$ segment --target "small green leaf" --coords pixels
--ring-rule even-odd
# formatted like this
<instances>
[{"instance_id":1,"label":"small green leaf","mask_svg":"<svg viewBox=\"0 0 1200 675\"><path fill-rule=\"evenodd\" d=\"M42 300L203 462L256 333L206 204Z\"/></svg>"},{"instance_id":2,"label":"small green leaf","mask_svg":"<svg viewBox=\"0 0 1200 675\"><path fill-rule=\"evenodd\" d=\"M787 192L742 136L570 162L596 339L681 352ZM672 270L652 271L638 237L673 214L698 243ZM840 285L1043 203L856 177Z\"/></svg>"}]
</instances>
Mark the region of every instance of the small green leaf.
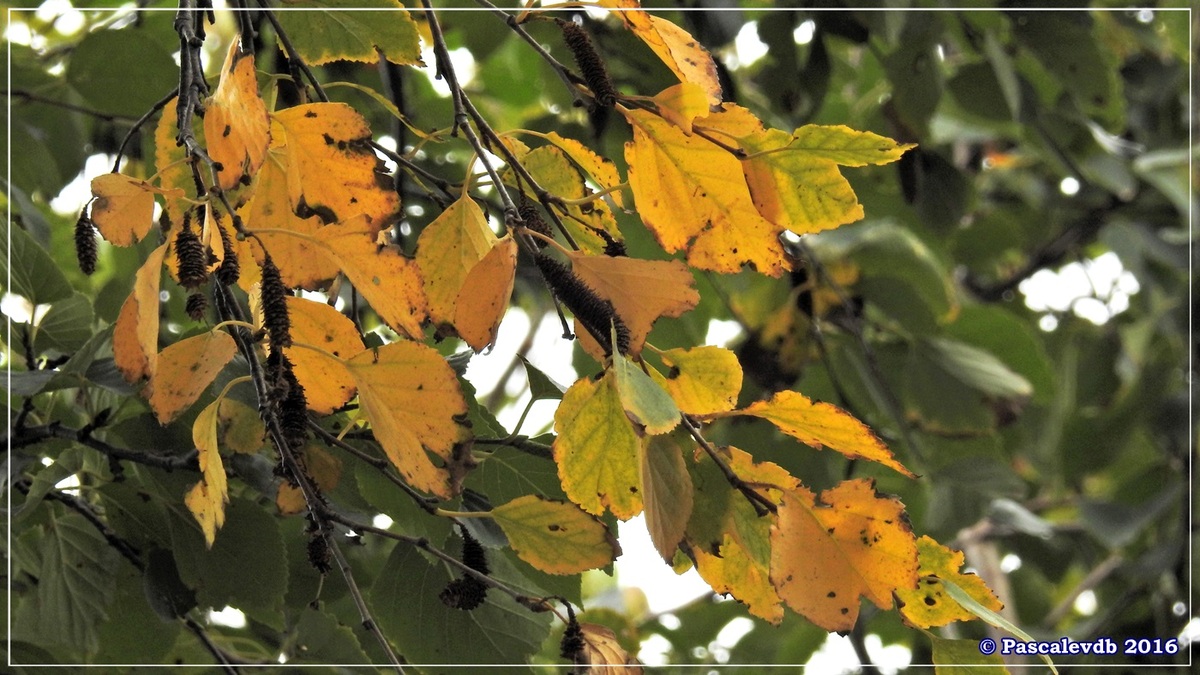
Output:
<instances>
[{"instance_id":1,"label":"small green leaf","mask_svg":"<svg viewBox=\"0 0 1200 675\"><path fill-rule=\"evenodd\" d=\"M982 605L963 589L950 580L944 579L942 581L948 595L970 612L992 626L1006 631L1025 641L1033 641L1034 638L1001 615ZM1049 657L1045 655L1040 655L1041 659L1048 665L1051 671L1057 675L1058 671Z\"/></svg>"},{"instance_id":2,"label":"small green leaf","mask_svg":"<svg viewBox=\"0 0 1200 675\"><path fill-rule=\"evenodd\" d=\"M927 632L932 644L933 661L936 675L969 675L980 671L1008 673L1003 660L997 650L986 656L980 650L980 641L965 639L945 639Z\"/></svg>"},{"instance_id":3,"label":"small green leaf","mask_svg":"<svg viewBox=\"0 0 1200 675\"><path fill-rule=\"evenodd\" d=\"M545 399L560 400L567 389L557 383L522 356L518 356L526 371L532 400L541 400Z\"/></svg>"},{"instance_id":4,"label":"small green leaf","mask_svg":"<svg viewBox=\"0 0 1200 675\"><path fill-rule=\"evenodd\" d=\"M653 435L669 432L678 425L680 418L680 411L668 393L636 364L628 360L618 351L614 350L612 368L615 378L615 385L619 394L621 403L627 413L645 428L646 433ZM615 330L612 344L616 344Z\"/></svg>"}]
</instances>

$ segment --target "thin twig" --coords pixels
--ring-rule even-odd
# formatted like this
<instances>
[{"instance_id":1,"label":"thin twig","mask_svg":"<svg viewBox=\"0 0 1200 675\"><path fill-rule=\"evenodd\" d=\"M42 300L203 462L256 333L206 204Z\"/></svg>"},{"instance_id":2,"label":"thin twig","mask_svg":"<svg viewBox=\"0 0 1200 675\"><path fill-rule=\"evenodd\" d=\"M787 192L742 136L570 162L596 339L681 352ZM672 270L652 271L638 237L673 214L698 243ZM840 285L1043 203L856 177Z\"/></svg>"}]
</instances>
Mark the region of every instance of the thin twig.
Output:
<instances>
[{"instance_id":1,"label":"thin twig","mask_svg":"<svg viewBox=\"0 0 1200 675\"><path fill-rule=\"evenodd\" d=\"M298 67L311 84L319 99L323 102L329 102L330 100L326 92L309 67L297 51L272 10L266 0L257 0L262 10L264 15L272 25L281 44L291 63Z\"/></svg>"},{"instance_id":2,"label":"thin twig","mask_svg":"<svg viewBox=\"0 0 1200 675\"><path fill-rule=\"evenodd\" d=\"M309 420L309 427L329 445L343 450L372 466L377 469L390 481L397 485L421 508L431 515L436 514L438 509L436 505L437 501L426 498L390 471L391 462L385 458L375 457L341 440L323 428L313 420Z\"/></svg>"},{"instance_id":3,"label":"thin twig","mask_svg":"<svg viewBox=\"0 0 1200 675\"><path fill-rule=\"evenodd\" d=\"M583 100L576 85L583 78L578 78L571 73L569 69L555 58L534 38L527 32L516 16L505 11L488 0L476 0L477 4L488 9L493 13L503 18L509 27L513 31L533 48L538 55L552 68L565 85L575 101L575 106L583 106Z\"/></svg>"},{"instance_id":4,"label":"thin twig","mask_svg":"<svg viewBox=\"0 0 1200 675\"><path fill-rule=\"evenodd\" d=\"M1 93L33 103L43 104L79 113L105 121L111 122L134 123L136 118L125 115L102 112L94 109L64 101L48 98L34 92L22 89L5 89Z\"/></svg>"},{"instance_id":5,"label":"thin twig","mask_svg":"<svg viewBox=\"0 0 1200 675\"><path fill-rule=\"evenodd\" d=\"M233 664L227 653L214 643L208 635L205 629L196 620L189 616L184 616L182 619L187 628L192 631L210 653L216 658L218 663L227 674L232 675L238 675L239 671Z\"/></svg>"},{"instance_id":6,"label":"thin twig","mask_svg":"<svg viewBox=\"0 0 1200 675\"><path fill-rule=\"evenodd\" d=\"M771 501L746 484L731 468L707 439L703 437L697 423L689 415L682 415L682 423L693 438L716 464L729 483L746 497L760 517L768 514L777 512L777 506Z\"/></svg>"},{"instance_id":7,"label":"thin twig","mask_svg":"<svg viewBox=\"0 0 1200 675\"><path fill-rule=\"evenodd\" d=\"M172 100L177 97L179 91L177 87L157 102L144 114L133 123L132 127L128 130L117 151L112 172L119 172L120 164L126 149L137 131L155 114L160 111Z\"/></svg>"},{"instance_id":8,"label":"thin twig","mask_svg":"<svg viewBox=\"0 0 1200 675\"><path fill-rule=\"evenodd\" d=\"M10 447L15 450L52 438L74 441L112 457L168 471L181 470L196 472L200 471L197 459L197 453L193 450L183 455L175 456L165 456L146 451L133 450L121 448L88 436L81 436L81 430L63 426L57 422L46 425L33 427L16 427L13 433L6 437L0 438L0 445L11 443Z\"/></svg>"}]
</instances>

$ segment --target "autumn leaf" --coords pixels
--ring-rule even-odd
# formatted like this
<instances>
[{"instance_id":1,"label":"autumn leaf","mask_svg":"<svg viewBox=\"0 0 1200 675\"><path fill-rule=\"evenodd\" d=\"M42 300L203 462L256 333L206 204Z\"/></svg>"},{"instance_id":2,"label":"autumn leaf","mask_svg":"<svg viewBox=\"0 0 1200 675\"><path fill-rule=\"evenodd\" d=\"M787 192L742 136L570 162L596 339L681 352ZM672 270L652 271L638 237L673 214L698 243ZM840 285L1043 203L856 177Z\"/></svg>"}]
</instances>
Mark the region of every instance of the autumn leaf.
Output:
<instances>
[{"instance_id":1,"label":"autumn leaf","mask_svg":"<svg viewBox=\"0 0 1200 675\"><path fill-rule=\"evenodd\" d=\"M650 47L653 52L674 72L680 81L694 83L701 87L709 102L714 105L721 102L722 91L713 56L688 33L666 19L641 11L639 0L602 0L600 6L623 9L618 14L627 27Z\"/></svg>"},{"instance_id":2,"label":"autumn leaf","mask_svg":"<svg viewBox=\"0 0 1200 675\"><path fill-rule=\"evenodd\" d=\"M995 612L999 612L1004 606L981 578L972 573L959 572L964 563L963 553L945 547L925 534L917 540L919 585L916 589L902 589L895 592L900 604L900 613L908 624L925 629L957 621L967 621L977 618L975 614L963 607L946 592L943 580L951 581L982 605Z\"/></svg>"},{"instance_id":3,"label":"autumn leaf","mask_svg":"<svg viewBox=\"0 0 1200 675\"><path fill-rule=\"evenodd\" d=\"M610 369L624 410L634 422L641 426L647 434L654 435L667 433L676 427L680 420L680 412L674 402L662 387L641 370L639 366L614 350Z\"/></svg>"},{"instance_id":4,"label":"autumn leaf","mask_svg":"<svg viewBox=\"0 0 1200 675\"><path fill-rule=\"evenodd\" d=\"M262 448L266 440L265 426L256 410L234 399L225 398L218 411L218 435L221 445L236 453L245 454L255 453Z\"/></svg>"},{"instance_id":5,"label":"autumn leaf","mask_svg":"<svg viewBox=\"0 0 1200 675\"><path fill-rule=\"evenodd\" d=\"M657 261L637 259L625 256L589 255L578 250L569 254L574 274L601 298L609 301L630 332L629 354L636 358L641 352L642 346L655 321L661 317L678 317L696 306L700 296L693 287L694 279L686 265L679 261Z\"/></svg>"},{"instance_id":6,"label":"autumn leaf","mask_svg":"<svg viewBox=\"0 0 1200 675\"><path fill-rule=\"evenodd\" d=\"M561 136L558 132L551 131L541 136L549 141L568 156L572 162L576 165L603 190L612 189L622 183L619 172L614 163L609 159L598 154L577 140ZM620 190L613 190L607 194L617 206L623 206L623 198Z\"/></svg>"},{"instance_id":7,"label":"autumn leaf","mask_svg":"<svg viewBox=\"0 0 1200 675\"><path fill-rule=\"evenodd\" d=\"M165 209L171 223L179 223L185 210L192 206L182 199L187 195L194 196L195 186L190 165L183 161L187 157L186 149L177 144L177 98L174 98L164 106L154 132L155 165L160 186L170 191L164 195ZM203 142L203 128L196 124L197 141Z\"/></svg>"},{"instance_id":8,"label":"autumn leaf","mask_svg":"<svg viewBox=\"0 0 1200 675\"><path fill-rule=\"evenodd\" d=\"M643 509L639 485L639 463L640 439L626 415L611 371L607 371L598 382L583 377L567 390L555 414L555 436L553 451L564 493L575 503L592 515L601 515L607 506L619 519L629 520Z\"/></svg>"},{"instance_id":9,"label":"autumn leaf","mask_svg":"<svg viewBox=\"0 0 1200 675\"><path fill-rule=\"evenodd\" d=\"M644 671L639 661L622 647L612 629L598 624L579 623L582 632L583 648L580 656L582 664L594 666L589 672L594 674L619 675L641 675Z\"/></svg>"},{"instance_id":10,"label":"autumn leaf","mask_svg":"<svg viewBox=\"0 0 1200 675\"><path fill-rule=\"evenodd\" d=\"M901 144L889 138L869 132L854 130L843 125L821 125L809 124L794 130L792 140L787 146L790 151L828 160L840 165L856 167L887 164L899 160L904 153L913 148L916 144Z\"/></svg>"},{"instance_id":11,"label":"autumn leaf","mask_svg":"<svg viewBox=\"0 0 1200 675\"><path fill-rule=\"evenodd\" d=\"M373 235L374 229L364 215L339 225L320 228L315 239L325 245L325 253L330 256L358 291L370 304L383 321L402 335L419 340L425 338L421 325L427 313L427 306L418 265L403 255L395 245L378 245Z\"/></svg>"},{"instance_id":12,"label":"autumn leaf","mask_svg":"<svg viewBox=\"0 0 1200 675\"><path fill-rule=\"evenodd\" d=\"M836 406L822 402L816 402L795 391L780 391L768 401L759 401L741 410L716 414L709 417L723 417L735 415L745 415L763 418L771 422L786 434L812 447L819 449L823 447L834 450L852 458L874 461L889 467L911 478L916 476L898 462L887 448L867 426Z\"/></svg>"},{"instance_id":13,"label":"autumn leaf","mask_svg":"<svg viewBox=\"0 0 1200 675\"><path fill-rule=\"evenodd\" d=\"M166 425L198 398L233 357L236 350L236 344L231 336L223 331L216 330L179 341L167 347L158 355L157 368L151 377L144 393L160 424Z\"/></svg>"},{"instance_id":14,"label":"autumn leaf","mask_svg":"<svg viewBox=\"0 0 1200 675\"><path fill-rule=\"evenodd\" d=\"M449 471L433 462L429 454L448 462L459 435L459 419L467 413L467 407L454 372L439 353L425 345L411 342L394 342L359 354L348 361L347 366L359 391L359 401L376 438L393 464L409 484L416 488L443 498L450 498L453 494Z\"/></svg>"},{"instance_id":15,"label":"autumn leaf","mask_svg":"<svg viewBox=\"0 0 1200 675\"><path fill-rule=\"evenodd\" d=\"M784 618L784 610L778 593L772 585L768 566L753 558L747 550L727 534L724 541L715 553L694 549L697 571L716 593L728 594L745 605L749 613L778 626Z\"/></svg>"},{"instance_id":16,"label":"autumn leaf","mask_svg":"<svg viewBox=\"0 0 1200 675\"><path fill-rule=\"evenodd\" d=\"M115 246L131 246L146 236L154 224L154 194L182 197L182 191L158 188L145 181L117 173L108 173L95 177L91 183L92 196L90 217L103 237Z\"/></svg>"},{"instance_id":17,"label":"autumn leaf","mask_svg":"<svg viewBox=\"0 0 1200 675\"><path fill-rule=\"evenodd\" d=\"M266 106L259 95L253 51L243 53L240 48L241 40L236 38L228 49L216 92L205 103L204 128L209 156L220 165L217 169L218 182L222 189L228 190L238 185L243 176L256 174L263 162L270 142L270 122Z\"/></svg>"},{"instance_id":18,"label":"autumn leaf","mask_svg":"<svg viewBox=\"0 0 1200 675\"><path fill-rule=\"evenodd\" d=\"M472 198L464 196L452 204L422 231L418 244L416 259L421 271L431 319L437 324L449 324L475 351L481 351L494 341L501 319L506 311L515 278L516 262L516 243L509 235L500 240L492 231L483 212Z\"/></svg>"},{"instance_id":19,"label":"autumn leaf","mask_svg":"<svg viewBox=\"0 0 1200 675\"><path fill-rule=\"evenodd\" d=\"M771 532L771 579L779 594L790 607L824 629L831 631L846 631L854 627L859 611L859 597L864 596L883 609L891 609L893 591L915 588L917 580L917 548L901 503L894 498L879 496L871 479L858 479L844 482L821 494L819 504L807 489L799 488L786 492L778 511L778 520Z\"/></svg>"},{"instance_id":20,"label":"autumn leaf","mask_svg":"<svg viewBox=\"0 0 1200 675\"><path fill-rule=\"evenodd\" d=\"M694 415L706 415L728 411L734 408L742 385L743 373L736 355L727 349L710 345L687 349L673 349L660 352L659 356L667 370L665 376L652 369L650 374L670 395L682 412Z\"/></svg>"},{"instance_id":21,"label":"autumn leaf","mask_svg":"<svg viewBox=\"0 0 1200 675\"><path fill-rule=\"evenodd\" d=\"M582 174L563 150L553 145L545 145L516 156L519 161L544 190L564 200L584 200L593 194ZM565 213L560 211L564 226L583 251L594 254L599 254L605 251L607 240L598 233L603 232L611 239L619 242L622 238L610 208L602 198L580 203L570 203L565 206ZM506 169L502 177L505 182L515 186L519 184L531 202L538 198L525 181L518 181L512 168ZM514 138L511 142L519 144Z\"/></svg>"},{"instance_id":22,"label":"autumn leaf","mask_svg":"<svg viewBox=\"0 0 1200 675\"><path fill-rule=\"evenodd\" d=\"M643 221L668 253L688 248L688 262L694 267L730 274L738 272L743 265L752 265L758 272L778 277L788 266L779 237L780 229L761 216L753 201L738 160L731 152L698 135L687 136L682 130L652 113L640 110L622 110L633 127L633 140L626 143L625 154L629 167L629 181Z\"/></svg>"},{"instance_id":23,"label":"autumn leaf","mask_svg":"<svg viewBox=\"0 0 1200 675\"><path fill-rule=\"evenodd\" d=\"M304 386L308 407L319 414L329 414L349 401L355 394L354 379L342 361L360 353L366 348L353 322L328 304L291 296L285 298L291 325L290 332L294 346L284 350L292 364L295 377ZM335 358L306 347L306 345L322 350Z\"/></svg>"},{"instance_id":24,"label":"autumn leaf","mask_svg":"<svg viewBox=\"0 0 1200 675\"><path fill-rule=\"evenodd\" d=\"M692 132L692 121L698 117L707 117L710 111L710 106L704 90L697 84L690 82L682 82L662 91L652 99L661 116L666 120L681 129L685 134L690 136Z\"/></svg>"},{"instance_id":25,"label":"autumn leaf","mask_svg":"<svg viewBox=\"0 0 1200 675\"><path fill-rule=\"evenodd\" d=\"M679 544L683 539L693 506L693 486L679 441L674 435L662 435L649 439L639 456L640 477L647 529L656 550L668 564L672 561Z\"/></svg>"},{"instance_id":26,"label":"autumn leaf","mask_svg":"<svg viewBox=\"0 0 1200 675\"><path fill-rule=\"evenodd\" d=\"M317 214L325 224L347 221L358 215L365 215L376 233L393 220L398 214L399 200L389 176L381 170L380 163L370 146L371 132L366 119L344 103L313 103L301 105L272 114L271 147L287 147L286 176L287 194L292 210L302 217Z\"/></svg>"},{"instance_id":27,"label":"autumn leaf","mask_svg":"<svg viewBox=\"0 0 1200 675\"><path fill-rule=\"evenodd\" d=\"M311 65L323 65L342 60L374 64L382 53L389 62L399 65L422 65L419 30L408 11L399 11L405 6L394 0L282 0L282 8L302 11L283 11L278 13L278 20L290 36L302 58ZM339 11L348 9L376 11Z\"/></svg>"},{"instance_id":28,"label":"autumn leaf","mask_svg":"<svg viewBox=\"0 0 1200 675\"><path fill-rule=\"evenodd\" d=\"M204 408L193 423L193 442L198 451L197 459L203 479L194 485L185 497L185 504L201 527L207 547L211 548L217 531L223 526L225 519L225 504L229 502L227 479L218 449L217 436L218 413L222 402L220 398Z\"/></svg>"},{"instance_id":29,"label":"autumn leaf","mask_svg":"<svg viewBox=\"0 0 1200 675\"><path fill-rule=\"evenodd\" d=\"M303 449L300 455L305 471L320 490L326 492L333 490L340 481L342 470L342 461L319 446L308 444ZM305 511L308 507L301 489L285 480L281 482L276 497L276 505L282 515L293 515Z\"/></svg>"},{"instance_id":30,"label":"autumn leaf","mask_svg":"<svg viewBox=\"0 0 1200 675\"><path fill-rule=\"evenodd\" d=\"M133 289L121 308L114 328L113 343L114 362L127 382L133 383L154 375L157 366L160 317L160 303L159 292L164 256L167 248L165 244L155 249L135 274Z\"/></svg>"},{"instance_id":31,"label":"autumn leaf","mask_svg":"<svg viewBox=\"0 0 1200 675\"><path fill-rule=\"evenodd\" d=\"M559 575L574 574L608 565L620 551L616 542L603 523L572 504L550 500L536 495L527 495L491 509L492 518L501 527L518 557L544 572Z\"/></svg>"}]
</instances>

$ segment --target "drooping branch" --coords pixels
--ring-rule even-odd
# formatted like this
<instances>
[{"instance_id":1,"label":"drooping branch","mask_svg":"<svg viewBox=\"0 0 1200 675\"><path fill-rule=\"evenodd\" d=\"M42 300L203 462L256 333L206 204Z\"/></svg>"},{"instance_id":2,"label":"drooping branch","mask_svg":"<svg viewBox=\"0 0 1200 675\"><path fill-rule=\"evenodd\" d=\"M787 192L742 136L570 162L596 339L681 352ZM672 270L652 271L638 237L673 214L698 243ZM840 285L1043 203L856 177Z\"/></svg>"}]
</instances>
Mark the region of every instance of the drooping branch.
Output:
<instances>
[{"instance_id":1,"label":"drooping branch","mask_svg":"<svg viewBox=\"0 0 1200 675\"><path fill-rule=\"evenodd\" d=\"M0 93L18 99L32 103L43 104L86 115L103 121L133 124L136 122L135 118L126 115L111 113L106 113L95 109L64 101L45 97L35 92L22 89L3 89Z\"/></svg>"},{"instance_id":2,"label":"drooping branch","mask_svg":"<svg viewBox=\"0 0 1200 675\"><path fill-rule=\"evenodd\" d=\"M120 164L128 145L138 130L153 116L164 108L169 102L177 97L179 89L177 88L170 92L152 106L149 110L136 120L126 134L118 148L112 172L119 172Z\"/></svg>"}]
</instances>

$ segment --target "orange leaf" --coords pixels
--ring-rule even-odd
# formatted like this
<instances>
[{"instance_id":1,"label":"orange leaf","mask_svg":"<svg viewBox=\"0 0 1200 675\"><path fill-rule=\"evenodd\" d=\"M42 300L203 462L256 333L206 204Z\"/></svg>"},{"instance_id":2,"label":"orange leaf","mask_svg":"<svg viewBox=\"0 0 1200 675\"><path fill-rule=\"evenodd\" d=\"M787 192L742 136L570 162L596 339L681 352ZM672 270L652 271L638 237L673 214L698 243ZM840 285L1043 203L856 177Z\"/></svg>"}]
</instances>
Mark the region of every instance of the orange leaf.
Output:
<instances>
[{"instance_id":1,"label":"orange leaf","mask_svg":"<svg viewBox=\"0 0 1200 675\"><path fill-rule=\"evenodd\" d=\"M190 166L182 161L186 156L186 149L177 144L177 97L164 106L154 132L155 162L160 186L172 190L164 198L166 211L171 222L177 224L181 221L182 213L191 206L182 199L186 196L195 196L195 186ZM198 140L203 144L203 128L196 130Z\"/></svg>"},{"instance_id":2,"label":"orange leaf","mask_svg":"<svg viewBox=\"0 0 1200 675\"><path fill-rule=\"evenodd\" d=\"M91 189L94 199L91 206L91 218L104 238L115 246L130 246L145 237L154 224L154 194L181 196L181 191L160 189L142 180L116 173L108 173L94 178L91 183Z\"/></svg>"},{"instance_id":3,"label":"orange leaf","mask_svg":"<svg viewBox=\"0 0 1200 675\"><path fill-rule=\"evenodd\" d=\"M627 520L642 511L642 499L640 493L638 455L642 443L626 414L615 384L615 375L609 370L597 383L585 377L577 381L564 395L555 415L555 430L557 434L553 444L553 452L563 490L572 501L592 515L601 515L607 506L618 519Z\"/></svg>"},{"instance_id":4,"label":"orange leaf","mask_svg":"<svg viewBox=\"0 0 1200 675\"><path fill-rule=\"evenodd\" d=\"M288 148L287 177L288 196L293 210L301 216L318 215L326 223L346 221L358 215L365 215L376 233L397 216L399 201L389 176L376 168L379 162L370 146L371 134L367 120L344 103L313 103L296 106L273 114L272 143Z\"/></svg>"},{"instance_id":5,"label":"orange leaf","mask_svg":"<svg viewBox=\"0 0 1200 675\"><path fill-rule=\"evenodd\" d=\"M165 244L153 250L135 276L133 289L121 308L114 330L113 343L114 361L127 382L133 383L147 377L153 377L156 369L158 356L159 312L159 293L161 274L166 248Z\"/></svg>"},{"instance_id":6,"label":"orange leaf","mask_svg":"<svg viewBox=\"0 0 1200 675\"><path fill-rule=\"evenodd\" d=\"M430 454L444 461L450 460L460 429L456 419L466 414L467 408L454 372L438 352L422 344L410 342L395 342L359 354L346 362L358 388L360 403L378 441L393 464L412 487L449 499L453 492L448 471L434 464Z\"/></svg>"},{"instance_id":7,"label":"orange leaf","mask_svg":"<svg viewBox=\"0 0 1200 675\"><path fill-rule=\"evenodd\" d=\"M158 355L158 366L144 392L160 424L166 425L198 398L233 357L237 347L232 337L223 331L217 330L187 338L169 346Z\"/></svg>"},{"instance_id":8,"label":"orange leaf","mask_svg":"<svg viewBox=\"0 0 1200 675\"><path fill-rule=\"evenodd\" d=\"M591 255L576 251L569 254L574 274L601 298L611 302L615 310L630 331L630 356L637 357L654 322L662 316L677 317L695 307L699 300L699 295L693 287L694 280L687 266L679 261L652 261L621 256Z\"/></svg>"},{"instance_id":9,"label":"orange leaf","mask_svg":"<svg viewBox=\"0 0 1200 675\"><path fill-rule=\"evenodd\" d=\"M291 327L292 340L297 346L286 348L285 352L293 366L295 376L304 388L309 408L319 414L328 414L351 399L355 391L354 379L341 360L351 358L366 349L357 329L351 320L329 305L288 295L286 299ZM331 354L333 358L299 345L311 345Z\"/></svg>"},{"instance_id":10,"label":"orange leaf","mask_svg":"<svg viewBox=\"0 0 1200 675\"><path fill-rule=\"evenodd\" d=\"M228 50L215 94L206 101L204 128L210 157L221 165L217 172L220 188L228 190L236 186L244 175L254 175L263 163L270 139L269 135L270 123L266 107L258 92L253 50L243 53L240 49L240 39L235 39Z\"/></svg>"},{"instance_id":11,"label":"orange leaf","mask_svg":"<svg viewBox=\"0 0 1200 675\"><path fill-rule=\"evenodd\" d=\"M977 616L963 607L947 593L942 580L951 581L988 609L999 612L1004 606L981 578L972 573L963 573L959 571L964 564L964 553L943 546L928 536L921 536L917 542L920 581L916 589L902 589L896 591L901 613L907 623L925 629L937 626L943 626L952 622L975 620Z\"/></svg>"},{"instance_id":12,"label":"orange leaf","mask_svg":"<svg viewBox=\"0 0 1200 675\"><path fill-rule=\"evenodd\" d=\"M841 409L828 403L816 402L795 391L781 391L768 401L759 401L742 410L723 413L715 416L746 415L767 419L785 433L814 448L826 447L852 458L859 458L877 462L895 470L911 478L917 477L897 461L889 450L867 426Z\"/></svg>"},{"instance_id":13,"label":"orange leaf","mask_svg":"<svg viewBox=\"0 0 1200 675\"><path fill-rule=\"evenodd\" d=\"M391 245L377 245L374 235L376 231L364 215L336 226L323 227L318 230L316 239L325 244L327 253L385 323L403 335L419 340L425 338L421 325L426 316L427 306L421 277L417 264L403 255L398 247Z\"/></svg>"},{"instance_id":14,"label":"orange leaf","mask_svg":"<svg viewBox=\"0 0 1200 675\"><path fill-rule=\"evenodd\" d=\"M642 11L638 0L602 0L601 6L625 9L619 15L629 29L649 46L654 52L676 75L681 82L691 82L700 86L711 104L720 103L722 95L721 87L713 57L690 34L669 21Z\"/></svg>"},{"instance_id":15,"label":"orange leaf","mask_svg":"<svg viewBox=\"0 0 1200 675\"><path fill-rule=\"evenodd\" d=\"M296 233L297 237L275 232L256 232L258 245L250 246L250 239L239 243L239 256L251 251L260 265L264 257L261 249L268 251L279 268L281 277L286 286L316 289L335 276L339 270L337 263L325 254L321 246L309 239L322 226L321 219L314 215L302 218L294 213L288 197L287 179L290 151L283 147L273 147L255 178L254 191L248 202L239 209L239 215L250 230L283 230ZM256 280L244 275L238 284L247 289Z\"/></svg>"},{"instance_id":16,"label":"orange leaf","mask_svg":"<svg viewBox=\"0 0 1200 675\"><path fill-rule=\"evenodd\" d=\"M581 657L584 665L596 666L589 670L588 673L611 675L641 675L644 671L639 661L622 647L612 629L598 624L580 623L579 626L582 632L583 646Z\"/></svg>"},{"instance_id":17,"label":"orange leaf","mask_svg":"<svg viewBox=\"0 0 1200 675\"><path fill-rule=\"evenodd\" d=\"M456 301L454 324L459 335L477 352L494 343L502 319L505 315L514 286L517 258L517 243L510 235L498 241L489 253L470 271Z\"/></svg>"},{"instance_id":18,"label":"orange leaf","mask_svg":"<svg viewBox=\"0 0 1200 675\"><path fill-rule=\"evenodd\" d=\"M203 479L192 487L185 497L185 504L201 527L207 547L211 548L215 538L216 531L222 527L225 519L225 504L229 502L228 495L227 478L219 452L217 441L217 425L218 411L222 401L218 399L204 408L194 421L192 432L194 444L198 451L198 461Z\"/></svg>"},{"instance_id":19,"label":"orange leaf","mask_svg":"<svg viewBox=\"0 0 1200 675\"><path fill-rule=\"evenodd\" d=\"M786 492L777 514L778 520L771 532L771 579L779 594L788 605L817 625L829 631L846 631L854 627L859 611L859 596L865 596L882 609L891 609L893 592L915 587L917 579L917 548L901 504L897 499L878 496L870 479L858 479L844 482L822 493L818 505L810 491L800 488Z\"/></svg>"},{"instance_id":20,"label":"orange leaf","mask_svg":"<svg viewBox=\"0 0 1200 675\"><path fill-rule=\"evenodd\" d=\"M731 152L697 135L689 136L677 127L649 112L633 110L623 111L633 128L633 140L624 147L629 167L629 181L644 221L667 252L674 252L690 246L688 261L694 267L726 273L737 273L745 263L764 274L778 276L789 267L779 240L780 229L762 217L755 206L743 176L741 164Z\"/></svg>"}]
</instances>

